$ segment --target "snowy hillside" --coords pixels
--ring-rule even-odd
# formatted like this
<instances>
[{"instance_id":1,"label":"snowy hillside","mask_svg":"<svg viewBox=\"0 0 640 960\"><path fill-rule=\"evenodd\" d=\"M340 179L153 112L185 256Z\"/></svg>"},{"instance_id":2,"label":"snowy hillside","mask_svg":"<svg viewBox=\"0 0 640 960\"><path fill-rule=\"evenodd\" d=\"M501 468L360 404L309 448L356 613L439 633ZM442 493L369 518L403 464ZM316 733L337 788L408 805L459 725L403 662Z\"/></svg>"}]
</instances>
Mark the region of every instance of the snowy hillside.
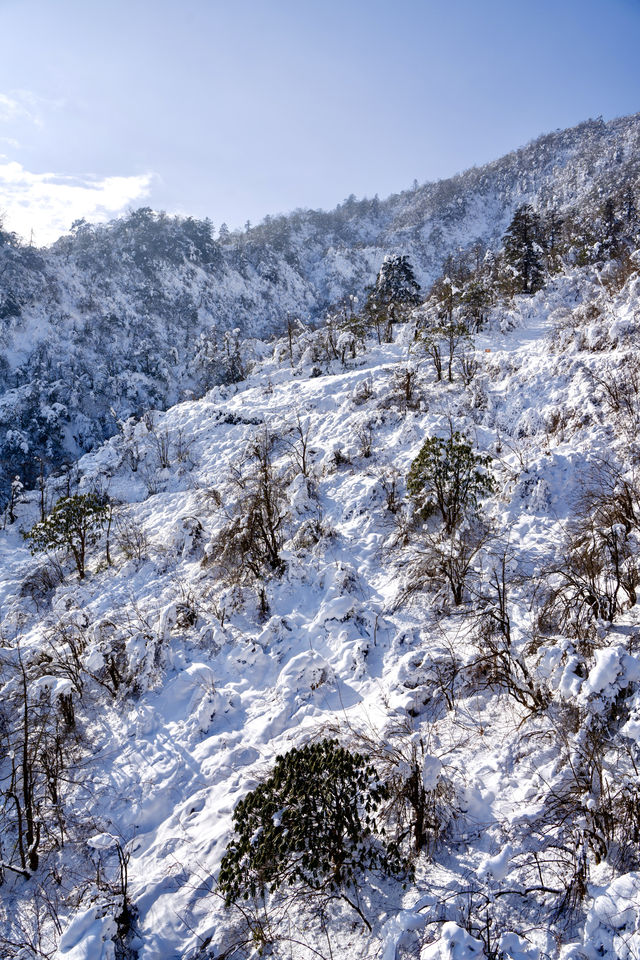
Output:
<instances>
[{"instance_id":1,"label":"snowy hillside","mask_svg":"<svg viewBox=\"0 0 640 960\"><path fill-rule=\"evenodd\" d=\"M245 379L137 420L121 421L117 435L81 459L69 476L16 499L15 520L0 532L0 623L2 631L2 956L85 960L249 957L443 960L477 957L511 960L637 958L640 954L640 673L638 634L640 491L638 472L640 278L607 289L597 268L574 266L558 274L536 293L500 303L456 360L452 381L438 381L418 310L383 343L369 334L351 339L334 360L323 344L326 327L252 345L252 368ZM276 756L328 737L369 758L391 792L383 816L410 869L405 882L370 870L358 875L347 899L289 888L227 907L217 882L221 859L232 837L234 806L272 772ZM112 502L107 564L105 535L88 549L85 578L72 556L31 554L23 536L61 496L97 490ZM454 520L409 491L406 479L427 438L449 439L457 430L479 465L475 490ZM416 807L413 784L424 816L422 842L414 842ZM263 529L266 495L272 538Z\"/></svg>"},{"instance_id":2,"label":"snowy hillside","mask_svg":"<svg viewBox=\"0 0 640 960\"><path fill-rule=\"evenodd\" d=\"M271 218L243 232L214 231L211 223L139 210L104 227L81 222L49 249L35 251L0 230L0 504L15 474L28 486L115 434L117 422L151 407L164 409L188 396L200 396L210 385L238 380L244 373L238 349L240 339L282 332L288 321L314 322L350 295L362 299L386 255L394 252L408 256L425 291L438 276L447 257L462 248L497 251L516 208L528 201L544 214L564 215L576 210L596 222L605 201L630 185L637 193L640 131L638 115L610 122L588 121L573 129L549 134L497 161L436 183L426 184L382 200L348 198L332 212L306 211Z\"/></svg>"}]
</instances>

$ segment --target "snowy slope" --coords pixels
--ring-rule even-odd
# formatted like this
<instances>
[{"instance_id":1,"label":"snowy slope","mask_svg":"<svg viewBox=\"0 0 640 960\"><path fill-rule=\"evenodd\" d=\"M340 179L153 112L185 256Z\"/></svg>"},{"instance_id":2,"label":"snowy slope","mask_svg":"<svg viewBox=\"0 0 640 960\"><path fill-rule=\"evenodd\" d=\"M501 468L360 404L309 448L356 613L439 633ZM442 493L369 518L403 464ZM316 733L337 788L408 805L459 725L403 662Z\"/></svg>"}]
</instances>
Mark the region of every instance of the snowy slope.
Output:
<instances>
[{"instance_id":1,"label":"snowy slope","mask_svg":"<svg viewBox=\"0 0 640 960\"><path fill-rule=\"evenodd\" d=\"M26 484L35 483L43 460L48 471L74 459L115 432L118 419L141 415L149 406L165 408L218 382L230 382L242 375L237 356L237 337L266 336L282 331L289 317L313 322L345 296L363 296L388 252L407 254L424 289L439 275L447 255L476 244L495 251L518 205L528 201L541 210L590 209L596 219L603 202L625 184L639 184L640 129L638 115L609 122L589 121L569 130L548 134L491 164L381 200L348 198L333 211L297 211L289 215L272 217L246 232L217 234L209 221L169 217L143 209L103 227L82 223L46 251L19 246L0 230L0 471L0 498L16 472Z\"/></svg>"},{"instance_id":2,"label":"snowy slope","mask_svg":"<svg viewBox=\"0 0 640 960\"><path fill-rule=\"evenodd\" d=\"M58 651L33 669L31 682L60 692L73 689L59 664L76 636L86 673L82 696L73 690L82 761L64 792L70 822L67 844L46 854L41 872L26 880L5 871L4 937L16 929L12 910L33 930L37 884L55 891L60 938L42 910L43 938L57 940L58 960L94 960L115 957L117 849L128 855L129 892L137 913L131 947L141 960L258 955L256 947L230 949L247 935L240 911L226 911L214 885L217 869L230 835L232 807L270 770L276 755L330 731L357 749L368 736L404 756L417 744L443 831L417 859L415 879L408 888L370 876L361 882L360 903L373 928L369 934L345 906L335 907L327 933L298 904L279 927L274 905L272 957L394 957L632 958L640 952L640 877L637 846L622 852L619 837L599 863L587 841L602 796L581 792L580 745L594 718L611 717L600 767L603 796L609 770L624 778L638 759L640 716L637 606L610 624L599 621L596 640L582 644L539 626L541 595L564 546L582 489L602 460L632 472L636 447L634 422L611 411L595 377L625 375L640 321L637 279L611 298L588 271L576 271L493 316L487 330L474 339L479 369L470 385L438 383L408 324L397 327L393 344L368 342L355 359L316 368L305 333L291 365L285 342L267 346L246 380L133 423L78 463L80 492L99 484L118 505L114 565L105 569L103 550L95 551L83 583L72 570L53 588L25 584L36 565L18 534L39 516L35 494L17 507L18 521L0 534L0 609L5 659L37 663L40 650ZM426 436L447 434L451 423L491 456L497 491L482 506L492 532L471 564L464 603L455 607L445 583L407 591L423 541L405 497L405 477ZM240 496L236 472L264 430L273 438L274 468L286 491L285 572L262 585L234 581L216 566L219 534ZM491 601L487 586L502 557L507 564L512 648L543 695L544 706L533 710L497 682L489 683L478 658L480 615ZM309 477L296 468L297 424L309 440ZM113 697L103 684L108 657L117 657L122 682ZM400 384L408 367L415 372L415 398L407 406ZM601 313L585 317L584 304L595 302ZM585 887L578 898L577 867Z\"/></svg>"}]
</instances>

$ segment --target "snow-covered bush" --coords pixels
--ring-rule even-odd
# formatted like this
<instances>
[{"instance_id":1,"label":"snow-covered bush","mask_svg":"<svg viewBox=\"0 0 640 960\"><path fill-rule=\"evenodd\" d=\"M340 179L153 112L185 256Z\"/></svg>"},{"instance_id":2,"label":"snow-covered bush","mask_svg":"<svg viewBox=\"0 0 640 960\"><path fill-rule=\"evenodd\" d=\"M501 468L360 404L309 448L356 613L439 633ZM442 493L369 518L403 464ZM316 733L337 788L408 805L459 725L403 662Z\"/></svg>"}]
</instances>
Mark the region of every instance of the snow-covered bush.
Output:
<instances>
[{"instance_id":1,"label":"snow-covered bush","mask_svg":"<svg viewBox=\"0 0 640 960\"><path fill-rule=\"evenodd\" d=\"M420 733L414 730L410 721L393 723L381 734L373 729L349 729L349 742L373 762L386 787L386 795L381 810L388 831L394 831L397 842L401 845L408 845L415 855L425 850L431 855L447 835L460 810L455 786L439 757L430 750L430 732Z\"/></svg>"},{"instance_id":2,"label":"snow-covered bush","mask_svg":"<svg viewBox=\"0 0 640 960\"><path fill-rule=\"evenodd\" d=\"M465 598L466 585L479 561L479 556L490 535L488 528L479 518L472 518L470 522L463 523L449 534L441 532L432 534L424 530L414 537L410 548L401 600L405 600L418 591L430 588L439 596L442 589L451 594L454 605L459 606Z\"/></svg>"},{"instance_id":3,"label":"snow-covered bush","mask_svg":"<svg viewBox=\"0 0 640 960\"><path fill-rule=\"evenodd\" d=\"M582 640L592 639L597 621L613 622L625 608L635 605L637 588L640 583L640 566L638 560L638 542L634 531L627 532L623 523L600 524L596 516L587 516L576 521L566 543L563 559L552 570L552 585L546 608L546 618L555 617L561 630L569 636Z\"/></svg>"},{"instance_id":4,"label":"snow-covered bush","mask_svg":"<svg viewBox=\"0 0 640 960\"><path fill-rule=\"evenodd\" d=\"M338 896L350 904L369 926L359 907L349 895L350 889L358 887L364 871L370 870L402 878L406 873L407 867L395 843L383 839L382 827L377 814L389 791L366 756L342 748L336 740L324 739L278 757L271 775L237 804L233 815L234 833L222 861L219 877L219 887L228 905L271 892L301 887L313 895Z\"/></svg>"},{"instance_id":5,"label":"snow-covered bush","mask_svg":"<svg viewBox=\"0 0 640 960\"><path fill-rule=\"evenodd\" d=\"M231 516L210 545L205 560L215 565L228 580L245 583L261 580L265 574L276 574L282 571L284 564L281 554L288 511L284 480L278 475L273 462L273 436L266 430L250 444L248 455L248 467L235 475L233 484L237 498L231 509Z\"/></svg>"},{"instance_id":6,"label":"snow-covered bush","mask_svg":"<svg viewBox=\"0 0 640 960\"><path fill-rule=\"evenodd\" d=\"M459 431L453 431L446 440L436 436L426 439L413 462L407 478L408 491L416 503L420 515L425 519L436 513L440 514L446 533L450 534L458 525L467 511L475 511L481 498L494 491L496 483L488 470L491 459L488 455L477 454Z\"/></svg>"},{"instance_id":7,"label":"snow-covered bush","mask_svg":"<svg viewBox=\"0 0 640 960\"><path fill-rule=\"evenodd\" d=\"M34 564L22 581L20 587L20 597L31 597L38 609L45 606L50 600L55 590L64 580L65 572L61 563L54 557L49 557L44 562Z\"/></svg>"},{"instance_id":8,"label":"snow-covered bush","mask_svg":"<svg viewBox=\"0 0 640 960\"><path fill-rule=\"evenodd\" d=\"M149 546L149 539L141 525L137 523L131 518L123 516L117 516L115 526L116 530L114 540L117 547L127 561L133 559L140 562L148 556Z\"/></svg>"},{"instance_id":9,"label":"snow-covered bush","mask_svg":"<svg viewBox=\"0 0 640 960\"><path fill-rule=\"evenodd\" d=\"M610 366L598 370L589 369L589 375L602 399L605 408L611 416L612 422L627 431L630 436L636 436L640 425L640 361L635 350L624 356L620 367Z\"/></svg>"}]
</instances>

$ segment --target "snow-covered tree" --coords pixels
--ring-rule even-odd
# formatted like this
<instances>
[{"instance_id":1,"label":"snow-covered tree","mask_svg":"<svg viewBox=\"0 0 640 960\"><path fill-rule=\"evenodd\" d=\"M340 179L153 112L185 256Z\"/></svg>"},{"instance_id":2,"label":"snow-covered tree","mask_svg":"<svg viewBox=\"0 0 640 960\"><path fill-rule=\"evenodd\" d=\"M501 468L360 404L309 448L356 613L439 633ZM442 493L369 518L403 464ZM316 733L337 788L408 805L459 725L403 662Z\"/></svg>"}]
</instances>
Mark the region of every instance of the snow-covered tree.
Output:
<instances>
[{"instance_id":1,"label":"snow-covered tree","mask_svg":"<svg viewBox=\"0 0 640 960\"><path fill-rule=\"evenodd\" d=\"M420 301L420 288L407 255L390 254L385 257L378 273L375 284L367 299L366 310L374 322L380 339L380 330L383 328L385 340L391 338L393 323L405 320L408 314Z\"/></svg>"},{"instance_id":2,"label":"snow-covered tree","mask_svg":"<svg viewBox=\"0 0 640 960\"><path fill-rule=\"evenodd\" d=\"M62 550L73 556L80 579L84 579L87 548L97 542L101 531L108 519L109 508L105 498L95 493L89 493L60 498L50 515L38 522L24 536L30 543L32 553L49 550Z\"/></svg>"},{"instance_id":3,"label":"snow-covered tree","mask_svg":"<svg viewBox=\"0 0 640 960\"><path fill-rule=\"evenodd\" d=\"M420 514L426 518L437 512L442 518L446 532L450 533L458 526L466 511L475 509L482 497L487 495L495 489L495 483L488 469L491 457L475 453L472 447L458 431L453 431L446 440L436 437L427 438L417 456L413 461L407 479L407 489L419 507Z\"/></svg>"},{"instance_id":4,"label":"snow-covered tree","mask_svg":"<svg viewBox=\"0 0 640 960\"><path fill-rule=\"evenodd\" d=\"M402 877L408 870L395 841L383 841L379 810L388 796L388 790L365 755L349 752L335 740L325 739L277 757L272 775L238 802L233 814L234 834L221 863L219 887L228 904L283 889L300 887L314 897L343 898L368 923L350 890L357 890L364 871L375 870L388 875Z\"/></svg>"},{"instance_id":5,"label":"snow-covered tree","mask_svg":"<svg viewBox=\"0 0 640 960\"><path fill-rule=\"evenodd\" d=\"M533 294L544 285L544 244L539 216L529 204L524 204L517 209L503 238L504 246L504 260L511 272L507 285L512 293Z\"/></svg>"}]
</instances>

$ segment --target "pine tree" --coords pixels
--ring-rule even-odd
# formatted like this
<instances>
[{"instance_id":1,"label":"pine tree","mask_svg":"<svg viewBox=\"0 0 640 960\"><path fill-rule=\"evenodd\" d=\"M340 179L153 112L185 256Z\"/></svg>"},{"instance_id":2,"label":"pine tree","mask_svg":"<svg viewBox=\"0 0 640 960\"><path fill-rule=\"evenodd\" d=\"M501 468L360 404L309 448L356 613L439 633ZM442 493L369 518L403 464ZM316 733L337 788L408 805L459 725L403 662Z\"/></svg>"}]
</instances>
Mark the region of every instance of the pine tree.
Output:
<instances>
[{"instance_id":1,"label":"pine tree","mask_svg":"<svg viewBox=\"0 0 640 960\"><path fill-rule=\"evenodd\" d=\"M104 526L108 522L109 508L107 500L95 492L64 497L58 500L51 514L42 521L37 522L24 536L30 541L32 553L50 550L62 550L73 556L80 580L85 578L86 549L97 542Z\"/></svg>"},{"instance_id":2,"label":"pine tree","mask_svg":"<svg viewBox=\"0 0 640 960\"><path fill-rule=\"evenodd\" d=\"M544 240L544 261L545 269L548 274L559 272L562 268L561 257L565 220L555 209L551 208L541 220L541 229Z\"/></svg>"},{"instance_id":3,"label":"pine tree","mask_svg":"<svg viewBox=\"0 0 640 960\"><path fill-rule=\"evenodd\" d=\"M372 870L402 879L408 873L408 866L401 855L397 843L384 839L384 830L378 812L389 796L389 791L365 756L345 749L335 740L325 739L277 757L272 775L238 802L233 814L234 832L221 863L218 886L228 905L281 889L285 894L290 887L333 899L337 896L345 900L366 920L360 909L346 891L360 887L363 872Z\"/></svg>"},{"instance_id":4,"label":"pine tree","mask_svg":"<svg viewBox=\"0 0 640 960\"><path fill-rule=\"evenodd\" d=\"M638 213L634 190L629 183L625 188L622 196L623 214L627 229L636 227L638 223Z\"/></svg>"},{"instance_id":5,"label":"pine tree","mask_svg":"<svg viewBox=\"0 0 640 960\"><path fill-rule=\"evenodd\" d=\"M511 293L532 294L544 286L544 258L545 246L539 216L528 203L518 208L503 238L504 246L504 259L511 271L512 277L508 285Z\"/></svg>"},{"instance_id":6,"label":"pine tree","mask_svg":"<svg viewBox=\"0 0 640 960\"><path fill-rule=\"evenodd\" d=\"M621 251L621 243L622 223L616 215L616 207L613 197L608 197L603 205L600 227L600 234L599 238L601 247L601 253L605 259L612 259L618 256Z\"/></svg>"},{"instance_id":7,"label":"pine tree","mask_svg":"<svg viewBox=\"0 0 640 960\"><path fill-rule=\"evenodd\" d=\"M405 320L410 312L420 301L420 287L415 277L413 269L407 256L391 254L385 257L378 274L375 285L369 294L366 305L366 312L375 325L380 340L380 330L384 330L384 340L389 341L392 335L393 323Z\"/></svg>"},{"instance_id":8,"label":"pine tree","mask_svg":"<svg viewBox=\"0 0 640 960\"><path fill-rule=\"evenodd\" d=\"M489 470L491 459L488 455L475 453L472 447L458 431L452 431L450 437L445 440L438 437L427 438L417 456L413 461L407 479L407 488L417 505L424 520L436 513L440 513L446 534L451 533L458 525L467 511L475 511L481 498L495 491L495 482Z\"/></svg>"}]
</instances>

